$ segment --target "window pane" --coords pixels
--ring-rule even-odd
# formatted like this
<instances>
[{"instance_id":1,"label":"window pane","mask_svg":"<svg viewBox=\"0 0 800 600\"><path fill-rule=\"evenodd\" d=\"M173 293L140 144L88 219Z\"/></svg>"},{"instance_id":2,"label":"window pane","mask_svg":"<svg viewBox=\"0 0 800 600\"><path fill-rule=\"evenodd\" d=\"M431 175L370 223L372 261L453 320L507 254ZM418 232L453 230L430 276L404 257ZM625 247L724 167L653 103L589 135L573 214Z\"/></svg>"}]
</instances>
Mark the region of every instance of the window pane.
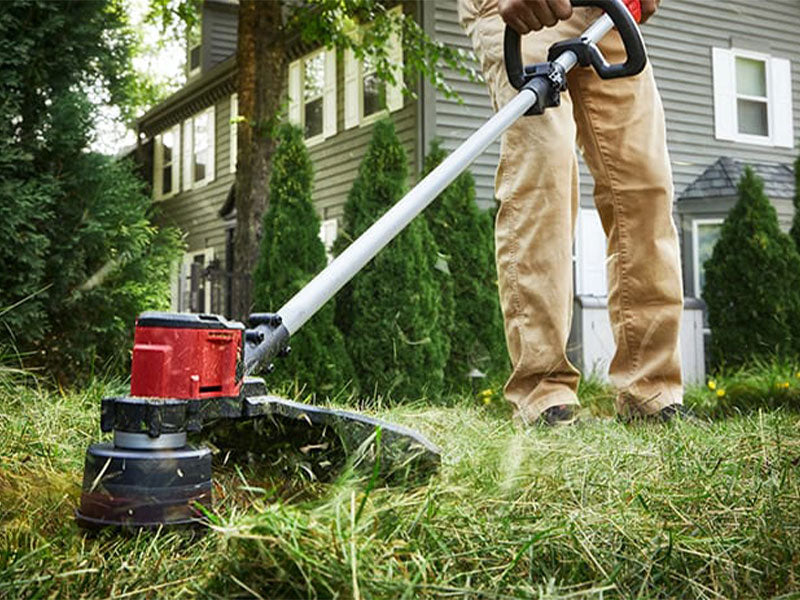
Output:
<instances>
[{"instance_id":1,"label":"window pane","mask_svg":"<svg viewBox=\"0 0 800 600\"><path fill-rule=\"evenodd\" d=\"M323 53L319 53L314 57L303 62L304 70L304 101L307 102L323 95L324 87L324 70L325 62Z\"/></svg>"},{"instance_id":2,"label":"window pane","mask_svg":"<svg viewBox=\"0 0 800 600\"><path fill-rule=\"evenodd\" d=\"M738 120L738 127L739 133L760 136L769 136L768 115L768 106L766 102L746 100L739 99L737 102Z\"/></svg>"},{"instance_id":3,"label":"window pane","mask_svg":"<svg viewBox=\"0 0 800 600\"><path fill-rule=\"evenodd\" d=\"M323 98L318 98L305 104L305 131L304 129L305 138L310 138L322 133L323 129L323 117L322 113L323 109Z\"/></svg>"},{"instance_id":4,"label":"window pane","mask_svg":"<svg viewBox=\"0 0 800 600\"><path fill-rule=\"evenodd\" d=\"M705 285L705 262L711 257L715 245L720 235L722 224L699 224L697 227L697 242L698 246L696 249L697 257L699 290L696 290L696 295L699 297Z\"/></svg>"},{"instance_id":5,"label":"window pane","mask_svg":"<svg viewBox=\"0 0 800 600\"><path fill-rule=\"evenodd\" d=\"M365 75L363 85L363 117L368 116L384 109L386 105L386 84L378 79L376 75L374 73Z\"/></svg>"},{"instance_id":6,"label":"window pane","mask_svg":"<svg viewBox=\"0 0 800 600\"><path fill-rule=\"evenodd\" d=\"M170 164L172 161L172 152L174 145L174 143L172 131L162 134L163 162L164 165Z\"/></svg>"},{"instance_id":7,"label":"window pane","mask_svg":"<svg viewBox=\"0 0 800 600\"><path fill-rule=\"evenodd\" d=\"M767 98L766 75L766 66L764 61L746 58L736 57L736 68L737 90L738 94L762 97Z\"/></svg>"},{"instance_id":8,"label":"window pane","mask_svg":"<svg viewBox=\"0 0 800 600\"><path fill-rule=\"evenodd\" d=\"M193 138L194 150L193 154L194 160L194 182L205 180L208 162L209 130L208 124L209 118L208 113L196 117L194 121L194 129Z\"/></svg>"},{"instance_id":9,"label":"window pane","mask_svg":"<svg viewBox=\"0 0 800 600\"><path fill-rule=\"evenodd\" d=\"M172 165L167 165L162 170L162 194L167 194L171 193L172 189Z\"/></svg>"}]
</instances>

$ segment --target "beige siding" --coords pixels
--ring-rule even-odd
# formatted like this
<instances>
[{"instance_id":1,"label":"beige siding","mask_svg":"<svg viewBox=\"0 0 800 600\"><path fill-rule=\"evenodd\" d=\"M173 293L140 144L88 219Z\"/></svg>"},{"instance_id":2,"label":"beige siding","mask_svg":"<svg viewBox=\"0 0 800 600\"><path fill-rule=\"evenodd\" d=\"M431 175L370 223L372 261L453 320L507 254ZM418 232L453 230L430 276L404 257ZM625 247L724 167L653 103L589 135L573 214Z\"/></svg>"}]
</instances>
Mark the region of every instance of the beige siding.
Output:
<instances>
[{"instance_id":1,"label":"beige siding","mask_svg":"<svg viewBox=\"0 0 800 600\"><path fill-rule=\"evenodd\" d=\"M216 258L224 262L225 230L224 223L217 213L225 200L234 178L229 169L230 127L230 97L225 97L215 103L215 179L201 188L181 192L172 198L158 203L161 213L161 222L179 227L185 234L188 251L194 251L213 247Z\"/></svg>"},{"instance_id":2,"label":"beige siding","mask_svg":"<svg viewBox=\"0 0 800 600\"><path fill-rule=\"evenodd\" d=\"M664 2L658 15L642 28L666 111L668 139L674 172L677 197L687 185L720 156L766 161L791 162L798 149L786 149L719 141L715 139L711 61L711 48L736 46L756 50L797 61L796 39L800 26L800 3L796 0L776 0L769 2L753 2L749 0L669 0ZM463 106L437 95L435 115L436 135L444 139L447 148L454 148L491 115L488 94L483 85L464 81L462 76L446 71L445 78L462 95ZM458 48L471 49L470 41L458 25L455 0L435 0L435 34L438 39ZM493 175L498 160L499 144L495 144L471 167L477 181L479 202L491 199ZM800 134L800 65L792 64L795 134ZM581 204L592 206L592 180L583 162L581 168Z\"/></svg>"},{"instance_id":3,"label":"beige siding","mask_svg":"<svg viewBox=\"0 0 800 600\"><path fill-rule=\"evenodd\" d=\"M675 179L677 195L721 155L758 161L792 162L798 149L776 148L715 140L711 55L712 47L730 48L732 44L738 48L751 49L792 60L792 79L795 137L800 133L800 69L798 64L797 37L800 30L800 3L796 0L772 0L768 2L754 2L750 0L728 0L724 2L697 0L669 0L663 3L660 13L643 29L667 116L667 132Z\"/></svg>"},{"instance_id":4,"label":"beige siding","mask_svg":"<svg viewBox=\"0 0 800 600\"><path fill-rule=\"evenodd\" d=\"M357 174L359 165L365 153L370 140L373 128L370 124L344 129L344 76L343 59L341 51L337 61L337 134L310 148L310 153L314 166L314 201L322 218L340 217L352 183ZM409 175L412 182L416 180L415 158L417 150L416 143L416 103L406 96L403 108L391 114L399 137L407 151L409 162Z\"/></svg>"},{"instance_id":5,"label":"beige siding","mask_svg":"<svg viewBox=\"0 0 800 600\"><path fill-rule=\"evenodd\" d=\"M463 102L453 99L447 99L440 93L435 94L435 124L433 133L425 133L428 138L438 137L442 140L444 148L451 151L457 147L493 114L486 85L481 81L475 82L467 80L464 76L449 69L444 69L443 76L448 85L457 92ZM471 41L459 25L455 0L436 0L433 28L425 22L426 29L439 40L452 47L458 48L468 52L472 51ZM499 156L499 142L495 142L474 162L470 169L476 180L476 197L479 204L485 208L494 204L494 176ZM480 74L480 67L474 61L471 66ZM430 8L425 16L430 14Z\"/></svg>"}]
</instances>

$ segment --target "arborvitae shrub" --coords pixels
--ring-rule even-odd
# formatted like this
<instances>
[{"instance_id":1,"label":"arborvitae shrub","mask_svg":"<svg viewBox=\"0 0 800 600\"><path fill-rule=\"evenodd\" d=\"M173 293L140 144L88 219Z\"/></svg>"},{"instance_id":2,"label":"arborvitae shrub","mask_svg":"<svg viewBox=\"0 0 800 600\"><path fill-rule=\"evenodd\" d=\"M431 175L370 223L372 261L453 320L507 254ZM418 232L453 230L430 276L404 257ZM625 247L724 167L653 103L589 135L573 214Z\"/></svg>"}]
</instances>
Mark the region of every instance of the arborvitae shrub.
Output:
<instances>
[{"instance_id":1,"label":"arborvitae shrub","mask_svg":"<svg viewBox=\"0 0 800 600\"><path fill-rule=\"evenodd\" d=\"M793 200L794 212L793 220L790 232L790 235L794 240L796 248L800 251L800 157L798 157L795 162L794 166L795 184L795 188Z\"/></svg>"},{"instance_id":2,"label":"arborvitae shrub","mask_svg":"<svg viewBox=\"0 0 800 600\"><path fill-rule=\"evenodd\" d=\"M276 311L326 266L325 248L319 236L320 220L312 204L313 172L311 161L299 128L286 124L279 127L278 143L273 159L270 183L270 206L264 217L259 260L253 279L253 293L254 305L258 311ZM278 360L275 371L269 376L271 382L292 382L309 392L330 395L338 392L353 378L352 367L346 352L342 336L333 323L334 304L330 301L291 338L292 353L287 357Z\"/></svg>"},{"instance_id":3,"label":"arborvitae shrub","mask_svg":"<svg viewBox=\"0 0 800 600\"><path fill-rule=\"evenodd\" d=\"M340 304L336 320L342 324L346 344L363 393L380 395L393 400L416 399L426 394L437 394L441 389L450 344L442 325L448 318L443 313L441 272L436 271L437 254L433 238L424 219L417 218L372 260L344 291L347 304ZM339 251L362 233L404 195L407 178L407 158L405 150L397 137L393 123L387 119L375 124L371 141L347 200L341 241L337 244Z\"/></svg>"},{"instance_id":4,"label":"arborvitae shrub","mask_svg":"<svg viewBox=\"0 0 800 600\"><path fill-rule=\"evenodd\" d=\"M762 180L748 167L739 184L739 199L725 221L711 257L705 264L706 276L703 298L707 305L712 338L711 343L712 360L718 366L740 366L760 357L791 357L796 353L800 332L800 257L790 238L779 229L776 211L765 195Z\"/></svg>"},{"instance_id":5,"label":"arborvitae shrub","mask_svg":"<svg viewBox=\"0 0 800 600\"><path fill-rule=\"evenodd\" d=\"M470 384L466 374L474 367L493 377L504 374L508 367L508 360L496 281L497 277L494 256L493 226L490 213L479 210L475 200L475 182L471 172L465 171L455 179L424 213L439 250L447 262L453 283L455 303L450 355L446 369L447 382L455 388ZM426 174L433 170L447 155L438 140L433 142L425 163Z\"/></svg>"}]
</instances>

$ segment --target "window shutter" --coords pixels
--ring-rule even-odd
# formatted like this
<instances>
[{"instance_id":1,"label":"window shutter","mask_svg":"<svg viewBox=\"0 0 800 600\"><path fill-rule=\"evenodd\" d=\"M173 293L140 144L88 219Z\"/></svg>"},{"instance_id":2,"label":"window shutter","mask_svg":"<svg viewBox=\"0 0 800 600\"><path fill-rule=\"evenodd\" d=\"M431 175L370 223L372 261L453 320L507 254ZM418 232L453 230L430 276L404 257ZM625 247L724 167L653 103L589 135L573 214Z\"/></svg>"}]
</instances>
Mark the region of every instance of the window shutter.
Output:
<instances>
[{"instance_id":1,"label":"window shutter","mask_svg":"<svg viewBox=\"0 0 800 600\"><path fill-rule=\"evenodd\" d=\"M193 144L192 140L193 134L193 123L191 118L183 122L182 151L182 188L184 191L192 189L193 177Z\"/></svg>"},{"instance_id":2,"label":"window shutter","mask_svg":"<svg viewBox=\"0 0 800 600\"><path fill-rule=\"evenodd\" d=\"M393 66L392 73L396 82L394 85L387 84L386 97L387 95L387 107L390 112L398 110L403 107L403 90L404 86L403 77L403 59L402 38L400 32L392 35L387 49L390 61Z\"/></svg>"},{"instance_id":3,"label":"window shutter","mask_svg":"<svg viewBox=\"0 0 800 600\"><path fill-rule=\"evenodd\" d=\"M359 123L360 113L360 101L359 94L360 90L359 81L359 65L354 53L351 49L346 49L344 53L344 126L346 130L355 126Z\"/></svg>"},{"instance_id":4,"label":"window shutter","mask_svg":"<svg viewBox=\"0 0 800 600\"><path fill-rule=\"evenodd\" d=\"M289 64L289 78L288 85L289 103L288 116L290 122L299 125L301 124L302 89L301 72L302 60L296 60Z\"/></svg>"},{"instance_id":5,"label":"window shutter","mask_svg":"<svg viewBox=\"0 0 800 600\"><path fill-rule=\"evenodd\" d=\"M325 52L325 83L323 105L323 137L327 138L336 134L337 130L337 74L336 70L337 62L337 54L336 49L332 49Z\"/></svg>"},{"instance_id":6,"label":"window shutter","mask_svg":"<svg viewBox=\"0 0 800 600\"><path fill-rule=\"evenodd\" d=\"M712 48L712 55L714 99L715 131L716 138L722 140L735 140L737 132L736 91L736 84L733 55L731 51L719 48Z\"/></svg>"},{"instance_id":7,"label":"window shutter","mask_svg":"<svg viewBox=\"0 0 800 600\"><path fill-rule=\"evenodd\" d=\"M181 147L180 132L180 125L175 125L172 129L172 134L174 146L172 156L172 166L171 173L172 185L171 187L173 195L179 191L179 183L180 179L179 175L180 167Z\"/></svg>"},{"instance_id":8,"label":"window shutter","mask_svg":"<svg viewBox=\"0 0 800 600\"><path fill-rule=\"evenodd\" d=\"M209 160L208 172L206 175L206 182L212 182L215 178L215 148L216 132L215 109L213 104L206 112L207 117L208 137L208 162Z\"/></svg>"},{"instance_id":9,"label":"window shutter","mask_svg":"<svg viewBox=\"0 0 800 600\"><path fill-rule=\"evenodd\" d=\"M774 99L772 105L772 135L774 146L793 148L794 142L792 99L792 83L791 64L789 60L780 58L772 58L769 62L769 67L771 84L771 90Z\"/></svg>"},{"instance_id":10,"label":"window shutter","mask_svg":"<svg viewBox=\"0 0 800 600\"><path fill-rule=\"evenodd\" d=\"M235 173L238 153L238 94L234 93L230 99L230 130L229 167L231 173Z\"/></svg>"},{"instance_id":11,"label":"window shutter","mask_svg":"<svg viewBox=\"0 0 800 600\"><path fill-rule=\"evenodd\" d=\"M587 209L582 208L579 212L577 246L577 276L576 294L581 295L603 296L607 295L606 273L606 239L598 213L595 209Z\"/></svg>"},{"instance_id":12,"label":"window shutter","mask_svg":"<svg viewBox=\"0 0 800 600\"><path fill-rule=\"evenodd\" d=\"M154 139L154 150L153 173L153 200L160 200L163 194L162 178L163 160L163 152L162 139L161 135L157 135Z\"/></svg>"}]
</instances>

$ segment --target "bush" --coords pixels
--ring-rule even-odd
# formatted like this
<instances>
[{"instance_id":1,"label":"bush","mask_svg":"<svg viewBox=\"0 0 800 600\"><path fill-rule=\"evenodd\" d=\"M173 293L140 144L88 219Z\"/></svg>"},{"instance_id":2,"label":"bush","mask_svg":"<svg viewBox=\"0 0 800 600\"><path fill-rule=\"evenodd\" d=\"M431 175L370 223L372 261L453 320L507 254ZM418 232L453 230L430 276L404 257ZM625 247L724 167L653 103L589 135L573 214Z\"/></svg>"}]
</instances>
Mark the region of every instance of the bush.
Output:
<instances>
[{"instance_id":1,"label":"bush","mask_svg":"<svg viewBox=\"0 0 800 600\"><path fill-rule=\"evenodd\" d=\"M790 234L795 243L796 248L800 251L800 157L798 157L795 162L794 166L795 184L795 190L793 198L794 214Z\"/></svg>"},{"instance_id":2,"label":"bush","mask_svg":"<svg viewBox=\"0 0 800 600\"><path fill-rule=\"evenodd\" d=\"M490 214L479 209L475 200L475 183L470 171L465 171L455 179L424 213L439 250L445 256L452 278L455 303L450 355L446 369L448 384L458 388L469 384L467 373L473 368L479 368L490 376L503 375L509 367L497 286L497 275L494 259L493 225ZM425 172L429 173L447 156L439 141L434 141L425 162Z\"/></svg>"},{"instance_id":3,"label":"bush","mask_svg":"<svg viewBox=\"0 0 800 600\"><path fill-rule=\"evenodd\" d=\"M129 49L132 41L121 6L114 3L33 3L20 0L4 2L0 15L0 59L0 236L0 344L24 354L26 362L43 365L64 381L92 372L98 362L124 364L129 356L134 318L143 309L168 307L170 266L179 253L180 241L176 231L155 229L150 218L150 200L130 164L88 152L94 110L85 90L101 88L118 102L131 81ZM69 39L69 51L56 41Z\"/></svg>"},{"instance_id":4,"label":"bush","mask_svg":"<svg viewBox=\"0 0 800 600\"><path fill-rule=\"evenodd\" d=\"M416 219L366 266L345 292L346 304L341 302L336 321L342 324L345 341L362 391L390 396L394 399L418 398L426 393L435 394L441 390L449 349L446 327L450 318L444 313L442 295L445 291L442 281L444 274L435 270L438 256L433 238L424 219ZM362 233L404 194L407 177L407 155L395 132L393 123L388 119L376 123L371 141L346 202L342 238L337 247L341 249Z\"/></svg>"},{"instance_id":5,"label":"bush","mask_svg":"<svg viewBox=\"0 0 800 600\"><path fill-rule=\"evenodd\" d=\"M707 306L712 336L711 341L712 360L718 366L737 367L760 357L791 358L800 348L800 257L790 238L780 231L775 210L765 195L762 182L748 166L739 184L739 199L724 223L712 255L705 265L706 279L703 296Z\"/></svg>"},{"instance_id":6,"label":"bush","mask_svg":"<svg viewBox=\"0 0 800 600\"><path fill-rule=\"evenodd\" d=\"M259 259L253 279L254 304L258 310L275 312L327 265L325 249L319 236L320 220L312 204L313 173L312 166L300 129L287 124L278 129L278 144L273 159L270 183L270 206L264 217ZM270 381L294 382L308 387L309 391L334 393L353 378L352 367L346 352L342 336L334 324L334 306L332 302L321 308L292 339L292 353L277 365L278 369L270 376Z\"/></svg>"}]
</instances>

